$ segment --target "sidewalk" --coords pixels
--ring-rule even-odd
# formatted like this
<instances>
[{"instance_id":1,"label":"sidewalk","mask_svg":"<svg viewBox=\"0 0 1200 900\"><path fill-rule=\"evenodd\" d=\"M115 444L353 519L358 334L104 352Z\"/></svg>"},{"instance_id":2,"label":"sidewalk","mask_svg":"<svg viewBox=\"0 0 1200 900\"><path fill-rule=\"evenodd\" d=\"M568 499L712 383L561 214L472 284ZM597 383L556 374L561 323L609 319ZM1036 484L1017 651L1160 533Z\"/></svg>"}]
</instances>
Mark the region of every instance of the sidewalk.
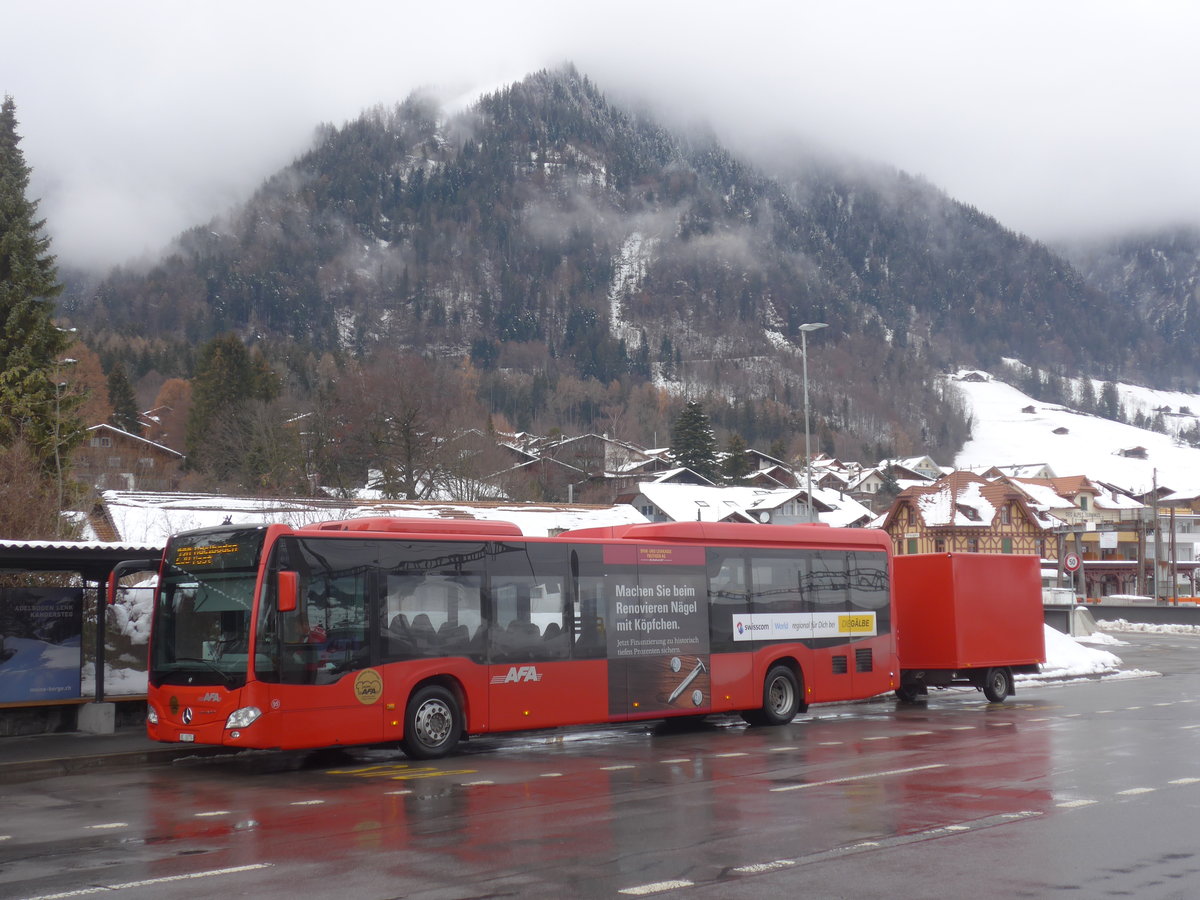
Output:
<instances>
[{"instance_id":1,"label":"sidewalk","mask_svg":"<svg viewBox=\"0 0 1200 900\"><path fill-rule=\"evenodd\" d=\"M150 740L142 727L121 728L111 734L94 734L82 732L65 732L0 738L0 784L53 777L115 767L166 765L177 759L225 754L231 752L230 748L162 743Z\"/></svg>"}]
</instances>

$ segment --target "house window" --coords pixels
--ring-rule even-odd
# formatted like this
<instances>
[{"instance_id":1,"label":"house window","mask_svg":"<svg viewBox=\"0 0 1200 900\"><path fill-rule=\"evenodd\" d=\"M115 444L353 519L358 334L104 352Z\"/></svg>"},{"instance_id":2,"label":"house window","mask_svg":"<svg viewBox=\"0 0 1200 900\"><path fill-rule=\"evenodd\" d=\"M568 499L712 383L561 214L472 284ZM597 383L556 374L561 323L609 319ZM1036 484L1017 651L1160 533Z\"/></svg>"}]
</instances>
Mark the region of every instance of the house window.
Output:
<instances>
[{"instance_id":1,"label":"house window","mask_svg":"<svg viewBox=\"0 0 1200 900\"><path fill-rule=\"evenodd\" d=\"M154 466L154 458L141 458L137 461L139 466L144 469L152 469Z\"/></svg>"},{"instance_id":2,"label":"house window","mask_svg":"<svg viewBox=\"0 0 1200 900\"><path fill-rule=\"evenodd\" d=\"M122 464L122 458L118 456L108 457L108 468L120 468Z\"/></svg>"},{"instance_id":3,"label":"house window","mask_svg":"<svg viewBox=\"0 0 1200 900\"><path fill-rule=\"evenodd\" d=\"M966 550L973 553L978 551L979 546L977 538L968 538L966 544Z\"/></svg>"},{"instance_id":4,"label":"house window","mask_svg":"<svg viewBox=\"0 0 1200 900\"><path fill-rule=\"evenodd\" d=\"M918 551L918 539L914 538L909 538L907 541L907 548L906 552L909 554L916 554Z\"/></svg>"},{"instance_id":5,"label":"house window","mask_svg":"<svg viewBox=\"0 0 1200 900\"><path fill-rule=\"evenodd\" d=\"M935 539L935 552L940 553L945 552L945 540L940 538Z\"/></svg>"},{"instance_id":6,"label":"house window","mask_svg":"<svg viewBox=\"0 0 1200 900\"><path fill-rule=\"evenodd\" d=\"M95 437L92 437L90 441L90 446L100 448L106 448L111 447L112 443L111 438L106 436L99 436Z\"/></svg>"},{"instance_id":7,"label":"house window","mask_svg":"<svg viewBox=\"0 0 1200 900\"><path fill-rule=\"evenodd\" d=\"M1013 543L1012 538L1006 537L1002 538L1001 547L1002 553L1009 554L1013 553Z\"/></svg>"},{"instance_id":8,"label":"house window","mask_svg":"<svg viewBox=\"0 0 1200 900\"><path fill-rule=\"evenodd\" d=\"M1000 509L1000 520L1002 525L1010 525L1012 520L1011 508L1011 504L1007 504Z\"/></svg>"},{"instance_id":9,"label":"house window","mask_svg":"<svg viewBox=\"0 0 1200 900\"><path fill-rule=\"evenodd\" d=\"M1079 498L1079 508L1084 511L1088 510L1088 496L1082 493Z\"/></svg>"}]
</instances>

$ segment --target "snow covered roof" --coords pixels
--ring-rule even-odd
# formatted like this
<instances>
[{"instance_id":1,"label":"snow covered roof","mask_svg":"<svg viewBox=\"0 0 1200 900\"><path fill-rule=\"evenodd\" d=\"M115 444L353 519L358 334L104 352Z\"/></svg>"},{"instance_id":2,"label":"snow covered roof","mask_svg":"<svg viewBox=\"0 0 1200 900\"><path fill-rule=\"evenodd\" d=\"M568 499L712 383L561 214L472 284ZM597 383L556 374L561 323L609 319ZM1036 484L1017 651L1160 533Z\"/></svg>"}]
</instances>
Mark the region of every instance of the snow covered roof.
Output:
<instances>
[{"instance_id":1,"label":"snow covered roof","mask_svg":"<svg viewBox=\"0 0 1200 900\"><path fill-rule=\"evenodd\" d=\"M961 527L987 529L993 527L998 509L1014 501L1022 504L1035 522L1042 528L1052 527L1062 523L1035 501L1027 500L1027 495L1006 482L992 482L973 472L957 471L931 484L910 486L903 491L897 501L908 500L928 528ZM887 522L902 504L898 501L881 521Z\"/></svg>"},{"instance_id":2,"label":"snow covered roof","mask_svg":"<svg viewBox=\"0 0 1200 900\"><path fill-rule=\"evenodd\" d=\"M91 432L106 431L146 446L171 457L182 459L184 454L163 445L108 424L103 423L98 425L88 427L86 431Z\"/></svg>"},{"instance_id":3,"label":"snow covered roof","mask_svg":"<svg viewBox=\"0 0 1200 900\"><path fill-rule=\"evenodd\" d=\"M985 477L990 477L993 472L997 475L1008 476L1016 478L1055 478L1054 472L1051 467L1044 463L1034 463L1032 464L1021 464L999 465L993 466L984 472Z\"/></svg>"},{"instance_id":4,"label":"snow covered roof","mask_svg":"<svg viewBox=\"0 0 1200 900\"><path fill-rule=\"evenodd\" d=\"M102 500L124 540L162 547L170 535L183 531L226 524L257 524L282 523L297 527L322 521L372 516L447 518L470 518L513 522L528 536L542 536L576 528L643 523L647 519L629 505L595 506L575 504L484 502L386 501L327 500L316 498L241 498L202 494L107 491Z\"/></svg>"},{"instance_id":5,"label":"snow covered roof","mask_svg":"<svg viewBox=\"0 0 1200 900\"><path fill-rule=\"evenodd\" d=\"M802 489L789 488L775 489L756 487L723 487L652 482L641 482L638 487L640 493L673 521L722 521L732 517L759 522L763 513L774 513L785 504L794 501L804 502L806 492ZM873 515L870 510L838 491L813 487L814 508L820 521L833 526L861 525L870 520Z\"/></svg>"}]
</instances>

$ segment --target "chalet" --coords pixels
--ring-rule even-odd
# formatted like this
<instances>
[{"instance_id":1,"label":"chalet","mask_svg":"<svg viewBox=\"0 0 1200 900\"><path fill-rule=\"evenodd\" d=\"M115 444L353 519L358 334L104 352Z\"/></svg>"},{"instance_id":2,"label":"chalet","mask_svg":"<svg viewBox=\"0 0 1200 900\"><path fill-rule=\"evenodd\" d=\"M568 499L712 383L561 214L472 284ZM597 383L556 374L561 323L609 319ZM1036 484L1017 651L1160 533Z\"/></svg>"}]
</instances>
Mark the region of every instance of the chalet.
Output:
<instances>
[{"instance_id":1,"label":"chalet","mask_svg":"<svg viewBox=\"0 0 1200 900\"><path fill-rule=\"evenodd\" d=\"M930 457L926 455L922 456L882 460L877 468L888 472L896 481L919 479L932 480L941 477L944 473L941 467Z\"/></svg>"},{"instance_id":2,"label":"chalet","mask_svg":"<svg viewBox=\"0 0 1200 900\"><path fill-rule=\"evenodd\" d=\"M879 524L892 536L896 554L959 552L984 552L1047 555L1048 536L1061 522L1033 507L1021 491L1003 481L990 481L972 472L956 471L931 484L909 486L899 494Z\"/></svg>"},{"instance_id":3,"label":"chalet","mask_svg":"<svg viewBox=\"0 0 1200 900\"><path fill-rule=\"evenodd\" d=\"M172 491L177 489L181 480L184 455L167 447L107 424L100 424L87 429L87 437L72 457L72 466L76 476L100 490Z\"/></svg>"},{"instance_id":4,"label":"chalet","mask_svg":"<svg viewBox=\"0 0 1200 900\"><path fill-rule=\"evenodd\" d=\"M1002 479L1023 491L1030 501L1068 525L1082 525L1089 522L1104 521L1116 521L1124 517L1122 511L1126 509L1140 508L1141 504L1126 502L1114 496L1102 486L1081 475L1077 476L1054 478L1010 478Z\"/></svg>"}]
</instances>

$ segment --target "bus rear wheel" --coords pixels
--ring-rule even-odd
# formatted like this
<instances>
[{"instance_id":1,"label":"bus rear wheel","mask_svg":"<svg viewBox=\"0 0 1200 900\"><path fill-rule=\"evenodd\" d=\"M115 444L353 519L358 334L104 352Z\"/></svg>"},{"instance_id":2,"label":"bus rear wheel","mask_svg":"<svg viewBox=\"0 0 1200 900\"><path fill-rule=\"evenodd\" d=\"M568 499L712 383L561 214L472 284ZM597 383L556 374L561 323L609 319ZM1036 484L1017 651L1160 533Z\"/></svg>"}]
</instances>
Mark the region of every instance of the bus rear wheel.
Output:
<instances>
[{"instance_id":1,"label":"bus rear wheel","mask_svg":"<svg viewBox=\"0 0 1200 900\"><path fill-rule=\"evenodd\" d=\"M796 676L791 669L783 665L777 665L769 671L764 681L762 708L744 711L740 714L750 725L780 725L789 723L803 708L799 683Z\"/></svg>"},{"instance_id":2,"label":"bus rear wheel","mask_svg":"<svg viewBox=\"0 0 1200 900\"><path fill-rule=\"evenodd\" d=\"M401 745L407 756L418 759L428 759L441 757L450 753L458 743L462 727L462 717L457 700L452 692L443 686L434 684L425 686L414 693L407 704L404 735Z\"/></svg>"}]
</instances>

